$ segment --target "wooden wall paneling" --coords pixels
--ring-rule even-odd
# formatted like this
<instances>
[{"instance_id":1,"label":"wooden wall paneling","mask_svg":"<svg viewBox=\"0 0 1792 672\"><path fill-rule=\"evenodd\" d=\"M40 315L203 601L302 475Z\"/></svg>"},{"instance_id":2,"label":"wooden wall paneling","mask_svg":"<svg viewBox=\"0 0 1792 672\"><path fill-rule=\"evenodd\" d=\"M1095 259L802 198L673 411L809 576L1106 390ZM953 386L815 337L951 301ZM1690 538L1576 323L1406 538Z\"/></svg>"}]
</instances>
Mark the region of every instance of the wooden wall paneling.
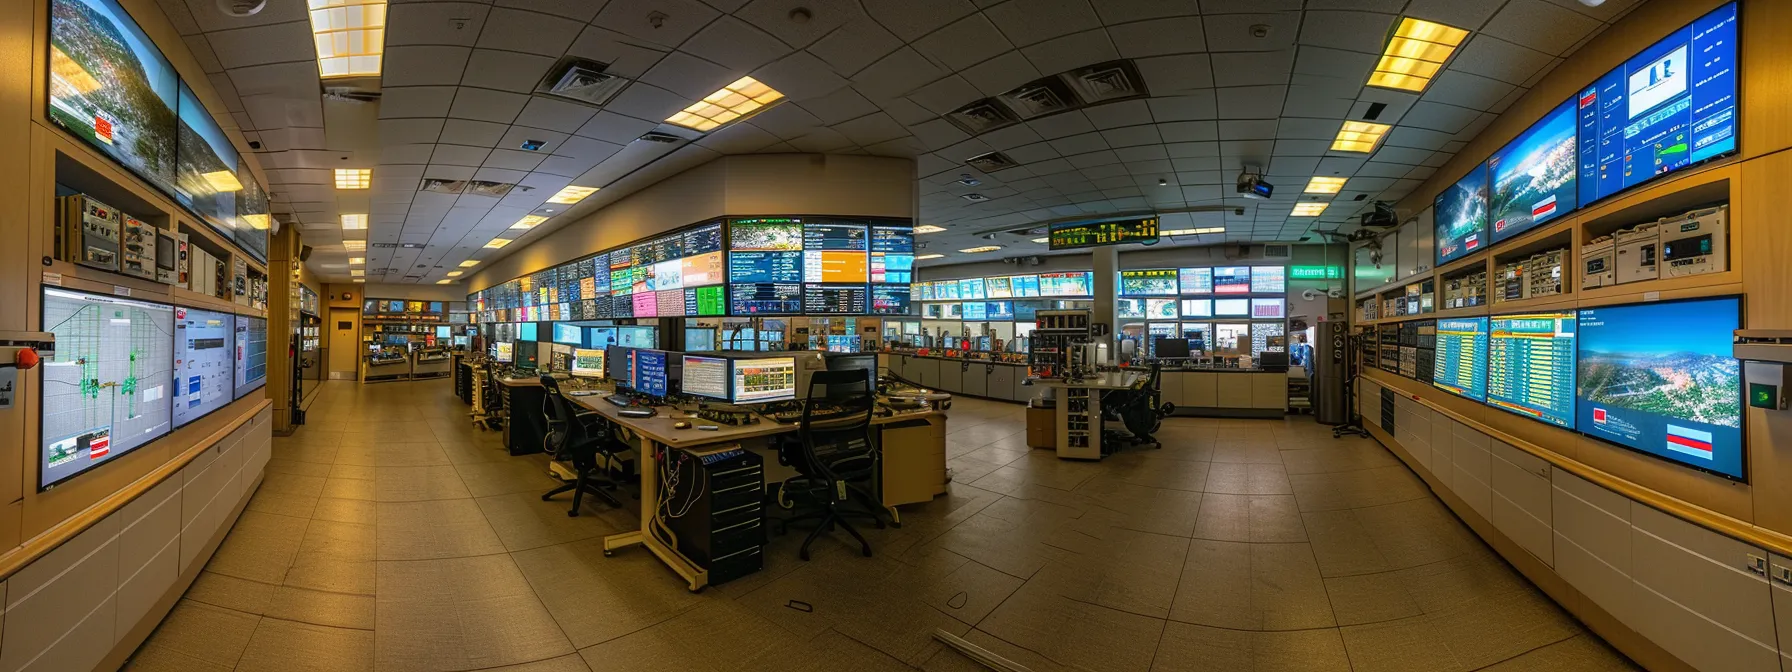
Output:
<instances>
[{"instance_id":1,"label":"wooden wall paneling","mask_svg":"<svg viewBox=\"0 0 1792 672\"><path fill-rule=\"evenodd\" d=\"M1774 0L1760 1L1743 0L1741 16L1743 30L1740 59L1743 69L1739 78L1741 99L1744 105L1740 121L1739 138L1744 157L1758 157L1792 146L1792 44L1783 38L1792 27L1792 4Z\"/></svg>"}]
</instances>

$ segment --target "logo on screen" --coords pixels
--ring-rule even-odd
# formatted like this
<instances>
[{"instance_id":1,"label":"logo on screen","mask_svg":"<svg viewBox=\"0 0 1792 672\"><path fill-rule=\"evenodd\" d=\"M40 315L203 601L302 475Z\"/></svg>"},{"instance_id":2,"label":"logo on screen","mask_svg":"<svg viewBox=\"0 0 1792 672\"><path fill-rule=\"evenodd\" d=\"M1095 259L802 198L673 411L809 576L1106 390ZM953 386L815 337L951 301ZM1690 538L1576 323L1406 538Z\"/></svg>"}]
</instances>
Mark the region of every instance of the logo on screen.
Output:
<instances>
[{"instance_id":1,"label":"logo on screen","mask_svg":"<svg viewBox=\"0 0 1792 672\"><path fill-rule=\"evenodd\" d=\"M1666 443L1665 447L1669 450L1707 460L1713 459L1713 433L1674 425L1670 423L1667 427Z\"/></svg>"},{"instance_id":2,"label":"logo on screen","mask_svg":"<svg viewBox=\"0 0 1792 672\"><path fill-rule=\"evenodd\" d=\"M1595 408L1593 414L1594 423L1603 424L1607 421L1607 413L1605 409L1601 408Z\"/></svg>"}]
</instances>

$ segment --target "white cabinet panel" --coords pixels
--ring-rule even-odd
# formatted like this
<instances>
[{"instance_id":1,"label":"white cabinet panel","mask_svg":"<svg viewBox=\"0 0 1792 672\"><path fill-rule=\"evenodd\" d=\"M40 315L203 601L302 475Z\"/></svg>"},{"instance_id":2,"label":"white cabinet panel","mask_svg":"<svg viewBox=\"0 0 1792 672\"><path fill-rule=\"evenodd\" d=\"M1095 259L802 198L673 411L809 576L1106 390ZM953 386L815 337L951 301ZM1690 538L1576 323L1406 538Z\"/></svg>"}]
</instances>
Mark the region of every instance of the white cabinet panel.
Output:
<instances>
[{"instance_id":1,"label":"white cabinet panel","mask_svg":"<svg viewBox=\"0 0 1792 672\"><path fill-rule=\"evenodd\" d=\"M119 514L115 513L14 574L8 581L7 606L0 641L0 671L11 672L26 669L58 669L44 666L44 660L82 662L85 651L99 651L85 667L64 667L60 669L90 669L115 641L115 621L110 602L117 586Z\"/></svg>"},{"instance_id":2,"label":"white cabinet panel","mask_svg":"<svg viewBox=\"0 0 1792 672\"><path fill-rule=\"evenodd\" d=\"M120 638L146 614L153 603L172 587L178 575L179 547L181 516L180 479L169 479L125 507L120 511L119 564L116 580L118 588L115 638Z\"/></svg>"},{"instance_id":3,"label":"white cabinet panel","mask_svg":"<svg viewBox=\"0 0 1792 672\"><path fill-rule=\"evenodd\" d=\"M989 391L989 380L993 375L994 365L979 363L970 363L967 371L963 373L962 389L964 394L983 397L992 396Z\"/></svg>"},{"instance_id":4,"label":"white cabinet panel","mask_svg":"<svg viewBox=\"0 0 1792 672\"><path fill-rule=\"evenodd\" d=\"M1443 488L1453 490L1453 453L1454 435L1460 425L1449 417L1439 413L1434 418L1432 456L1429 466L1433 475L1440 483Z\"/></svg>"},{"instance_id":5,"label":"white cabinet panel","mask_svg":"<svg viewBox=\"0 0 1792 672\"><path fill-rule=\"evenodd\" d=\"M1489 437L1458 423L1455 428L1452 449L1452 461L1454 469L1451 481L1451 489L1485 519L1491 519L1491 491L1488 484L1490 468Z\"/></svg>"},{"instance_id":6,"label":"white cabinet panel","mask_svg":"<svg viewBox=\"0 0 1792 672\"><path fill-rule=\"evenodd\" d=\"M1189 406L1185 401L1186 397L1184 390L1185 382L1183 377L1190 374L1176 372L1161 372L1159 382L1163 402L1173 404L1178 407Z\"/></svg>"},{"instance_id":7,"label":"white cabinet panel","mask_svg":"<svg viewBox=\"0 0 1792 672\"><path fill-rule=\"evenodd\" d=\"M939 387L940 360L928 358L919 358L917 369L918 373L918 382L924 387Z\"/></svg>"},{"instance_id":8,"label":"white cabinet panel","mask_svg":"<svg viewBox=\"0 0 1792 672\"><path fill-rule=\"evenodd\" d=\"M1183 378L1184 392L1184 398L1190 407L1199 408L1214 408L1219 407L1218 390L1221 374L1200 372L1185 373Z\"/></svg>"},{"instance_id":9,"label":"white cabinet panel","mask_svg":"<svg viewBox=\"0 0 1792 672\"><path fill-rule=\"evenodd\" d=\"M1778 638L1782 661L1782 667L1786 670L1792 670L1792 558L1774 554L1769 557L1772 564L1772 578L1770 582L1778 632Z\"/></svg>"},{"instance_id":10,"label":"white cabinet panel","mask_svg":"<svg viewBox=\"0 0 1792 672\"><path fill-rule=\"evenodd\" d=\"M1761 549L1724 537L1639 504L1632 509L1632 574L1638 589L1634 626L1638 632L1698 669L1729 672L1767 672L1780 670L1771 594L1766 578L1747 569L1757 557L1766 572L1766 555Z\"/></svg>"},{"instance_id":11,"label":"white cabinet panel","mask_svg":"<svg viewBox=\"0 0 1792 672\"><path fill-rule=\"evenodd\" d=\"M1001 399L1012 400L1017 400L1016 391L1016 375L1019 367L1004 365L995 365L991 377L987 384L990 396Z\"/></svg>"},{"instance_id":12,"label":"white cabinet panel","mask_svg":"<svg viewBox=\"0 0 1792 672\"><path fill-rule=\"evenodd\" d=\"M1493 493L1491 522L1507 536L1548 565L1554 566L1551 504L1550 465L1545 461L1500 441L1491 441L1492 455L1489 485Z\"/></svg>"},{"instance_id":13,"label":"white cabinet panel","mask_svg":"<svg viewBox=\"0 0 1792 672\"><path fill-rule=\"evenodd\" d=\"M964 393L964 363L955 361L941 361L938 365L938 381L937 386L943 391L956 394Z\"/></svg>"},{"instance_id":14,"label":"white cabinet panel","mask_svg":"<svg viewBox=\"0 0 1792 672\"><path fill-rule=\"evenodd\" d=\"M1552 508L1557 572L1570 584L1607 612L1634 628L1637 589L1631 576L1631 500L1594 485L1563 470L1555 469L1552 473Z\"/></svg>"}]
</instances>

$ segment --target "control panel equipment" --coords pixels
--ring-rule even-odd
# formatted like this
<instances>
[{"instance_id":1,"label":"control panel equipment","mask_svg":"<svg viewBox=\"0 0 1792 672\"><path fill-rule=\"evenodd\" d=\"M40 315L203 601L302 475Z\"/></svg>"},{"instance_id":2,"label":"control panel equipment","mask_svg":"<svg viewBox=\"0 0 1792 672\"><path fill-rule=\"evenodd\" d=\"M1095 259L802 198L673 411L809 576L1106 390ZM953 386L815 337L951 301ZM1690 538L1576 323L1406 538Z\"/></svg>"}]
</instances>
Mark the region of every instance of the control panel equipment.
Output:
<instances>
[{"instance_id":1,"label":"control panel equipment","mask_svg":"<svg viewBox=\"0 0 1792 672\"><path fill-rule=\"evenodd\" d=\"M1727 248L1726 229L1728 209L1726 205L1689 212L1679 217L1663 219L1659 224L1661 239L1662 258L1661 277L1679 277L1727 271Z\"/></svg>"}]
</instances>

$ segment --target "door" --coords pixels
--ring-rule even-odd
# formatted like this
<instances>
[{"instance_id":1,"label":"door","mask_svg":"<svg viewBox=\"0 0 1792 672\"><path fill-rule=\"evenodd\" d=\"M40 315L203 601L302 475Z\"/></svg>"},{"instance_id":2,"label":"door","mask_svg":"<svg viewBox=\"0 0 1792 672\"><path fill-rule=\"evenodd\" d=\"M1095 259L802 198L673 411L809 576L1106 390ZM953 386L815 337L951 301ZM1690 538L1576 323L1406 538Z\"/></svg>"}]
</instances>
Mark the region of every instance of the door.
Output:
<instances>
[{"instance_id":1,"label":"door","mask_svg":"<svg viewBox=\"0 0 1792 672\"><path fill-rule=\"evenodd\" d=\"M326 325L331 331L330 347L328 349L330 379L356 380L358 376L358 367L361 350L355 309L341 308L331 308L329 318L330 325Z\"/></svg>"}]
</instances>

